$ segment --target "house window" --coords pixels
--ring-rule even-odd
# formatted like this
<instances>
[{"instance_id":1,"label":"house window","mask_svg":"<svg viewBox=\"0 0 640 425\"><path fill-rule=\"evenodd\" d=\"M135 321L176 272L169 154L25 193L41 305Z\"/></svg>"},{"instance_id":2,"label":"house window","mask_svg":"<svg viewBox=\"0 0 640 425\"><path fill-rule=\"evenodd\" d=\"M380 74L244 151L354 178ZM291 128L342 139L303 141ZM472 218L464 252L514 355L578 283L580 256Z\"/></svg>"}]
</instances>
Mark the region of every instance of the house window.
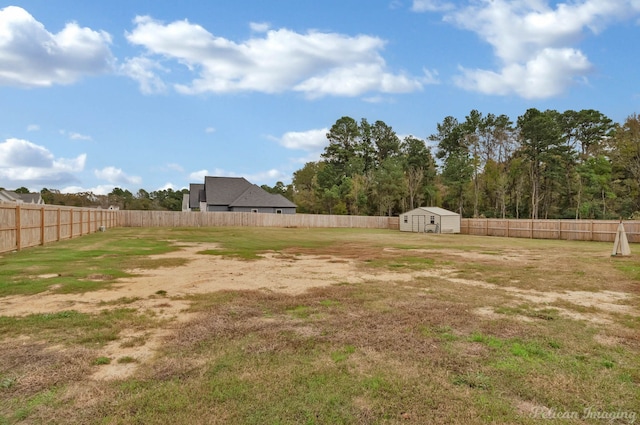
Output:
<instances>
[{"instance_id":1,"label":"house window","mask_svg":"<svg viewBox=\"0 0 640 425\"><path fill-rule=\"evenodd\" d=\"M251 212L254 213L258 213L258 209L251 209Z\"/></svg>"},{"instance_id":2,"label":"house window","mask_svg":"<svg viewBox=\"0 0 640 425\"><path fill-rule=\"evenodd\" d=\"M276 214L281 214L283 213L282 209L276 209Z\"/></svg>"},{"instance_id":3,"label":"house window","mask_svg":"<svg viewBox=\"0 0 640 425\"><path fill-rule=\"evenodd\" d=\"M404 215L403 218L404 223L408 223L408 216L406 215Z\"/></svg>"},{"instance_id":4,"label":"house window","mask_svg":"<svg viewBox=\"0 0 640 425\"><path fill-rule=\"evenodd\" d=\"M430 216L430 224L435 224L435 216Z\"/></svg>"}]
</instances>

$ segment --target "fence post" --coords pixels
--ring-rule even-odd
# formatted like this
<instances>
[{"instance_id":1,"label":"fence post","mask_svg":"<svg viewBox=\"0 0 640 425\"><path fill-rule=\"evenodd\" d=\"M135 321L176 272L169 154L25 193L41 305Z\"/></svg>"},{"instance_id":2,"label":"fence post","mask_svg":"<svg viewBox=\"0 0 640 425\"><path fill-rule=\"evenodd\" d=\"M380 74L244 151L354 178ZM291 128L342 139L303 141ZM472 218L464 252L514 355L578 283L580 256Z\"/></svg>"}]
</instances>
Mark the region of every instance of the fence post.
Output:
<instances>
[{"instance_id":1,"label":"fence post","mask_svg":"<svg viewBox=\"0 0 640 425\"><path fill-rule=\"evenodd\" d=\"M15 211L16 217L15 215L16 235L16 239L17 251L21 251L21 211L19 203L18 205L17 203Z\"/></svg>"},{"instance_id":2,"label":"fence post","mask_svg":"<svg viewBox=\"0 0 640 425\"><path fill-rule=\"evenodd\" d=\"M45 212L45 208L43 205L40 210L40 235L41 241L40 245L44 245L45 243L45 219L46 215Z\"/></svg>"},{"instance_id":3,"label":"fence post","mask_svg":"<svg viewBox=\"0 0 640 425\"><path fill-rule=\"evenodd\" d=\"M530 238L533 239L534 233L534 221L532 218L530 221Z\"/></svg>"},{"instance_id":4,"label":"fence post","mask_svg":"<svg viewBox=\"0 0 640 425\"><path fill-rule=\"evenodd\" d=\"M57 208L57 241L60 241L61 239L61 208Z\"/></svg>"},{"instance_id":5,"label":"fence post","mask_svg":"<svg viewBox=\"0 0 640 425\"><path fill-rule=\"evenodd\" d=\"M558 238L560 240L562 240L562 221L561 219L557 222L559 223Z\"/></svg>"}]
</instances>

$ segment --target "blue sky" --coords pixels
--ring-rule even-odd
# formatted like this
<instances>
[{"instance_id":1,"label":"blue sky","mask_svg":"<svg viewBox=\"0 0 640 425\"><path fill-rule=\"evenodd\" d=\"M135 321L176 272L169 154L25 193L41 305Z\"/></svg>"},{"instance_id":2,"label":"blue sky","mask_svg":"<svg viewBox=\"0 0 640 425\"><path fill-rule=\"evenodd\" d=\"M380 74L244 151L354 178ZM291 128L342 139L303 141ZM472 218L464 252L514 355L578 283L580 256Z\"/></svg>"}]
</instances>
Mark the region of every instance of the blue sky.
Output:
<instances>
[{"instance_id":1,"label":"blue sky","mask_svg":"<svg viewBox=\"0 0 640 425\"><path fill-rule=\"evenodd\" d=\"M401 137L409 135L426 139L447 115L462 120L474 108L485 114L505 114L515 120L529 108L565 110L597 109L618 123L640 110L640 3L636 0L592 0L557 2L538 0L480 0L451 2L435 0L294 0L192 1L112 0L108 2L20 0L0 6L0 186L9 189L25 186L36 192L45 187L66 192L90 191L104 195L116 187L132 190L182 189L208 175L242 176L257 184L291 183L292 174L307 162L318 160L327 143L325 133L341 116L385 122Z\"/></svg>"}]
</instances>

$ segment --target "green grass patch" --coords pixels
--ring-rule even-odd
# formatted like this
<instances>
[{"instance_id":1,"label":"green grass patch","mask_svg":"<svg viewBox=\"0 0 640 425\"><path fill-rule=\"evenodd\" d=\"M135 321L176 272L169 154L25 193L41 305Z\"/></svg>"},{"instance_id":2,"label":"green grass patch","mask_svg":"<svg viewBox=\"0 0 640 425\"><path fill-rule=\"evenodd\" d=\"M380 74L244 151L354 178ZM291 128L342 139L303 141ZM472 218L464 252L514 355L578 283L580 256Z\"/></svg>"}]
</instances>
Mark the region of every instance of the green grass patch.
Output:
<instances>
[{"instance_id":1,"label":"green grass patch","mask_svg":"<svg viewBox=\"0 0 640 425\"><path fill-rule=\"evenodd\" d=\"M307 306L301 305L293 307L287 310L287 313L296 318L301 319L307 319L312 314L312 310Z\"/></svg>"},{"instance_id":2,"label":"green grass patch","mask_svg":"<svg viewBox=\"0 0 640 425\"><path fill-rule=\"evenodd\" d=\"M77 344L88 346L102 346L107 343L118 339L120 331L124 328L145 328L155 326L154 320L147 315L141 314L135 309L119 308L121 309L107 310L94 314L81 313L72 310L55 313L35 314L22 317L14 317L0 316L0 334L14 338L23 335L27 335L48 341L52 343Z\"/></svg>"},{"instance_id":3,"label":"green grass patch","mask_svg":"<svg viewBox=\"0 0 640 425\"><path fill-rule=\"evenodd\" d=\"M137 268L156 268L185 262L181 259L160 261L147 258L148 255L163 254L176 249L168 242L155 237L133 237L130 229L115 229L107 235L101 232L41 247L37 247L0 256L0 296L39 293L53 287L58 293L85 292L106 288L119 278L132 276L126 271Z\"/></svg>"},{"instance_id":4,"label":"green grass patch","mask_svg":"<svg viewBox=\"0 0 640 425\"><path fill-rule=\"evenodd\" d=\"M100 356L93 361L93 365L99 366L100 365L106 365L111 363L111 359L108 357L104 356Z\"/></svg>"},{"instance_id":5,"label":"green grass patch","mask_svg":"<svg viewBox=\"0 0 640 425\"><path fill-rule=\"evenodd\" d=\"M637 261L626 261L617 259L615 260L616 268L635 281L640 281L640 264L637 263Z\"/></svg>"},{"instance_id":6,"label":"green grass patch","mask_svg":"<svg viewBox=\"0 0 640 425\"><path fill-rule=\"evenodd\" d=\"M371 267L378 268L384 268L397 271L408 270L414 271L428 269L432 268L435 263L434 260L429 258L416 256L401 256L403 257L384 258L380 258L366 261L366 264Z\"/></svg>"},{"instance_id":7,"label":"green grass patch","mask_svg":"<svg viewBox=\"0 0 640 425\"><path fill-rule=\"evenodd\" d=\"M124 357L120 357L117 361L118 364L124 364L137 363L138 361L138 360L131 356L122 356Z\"/></svg>"},{"instance_id":8,"label":"green grass patch","mask_svg":"<svg viewBox=\"0 0 640 425\"><path fill-rule=\"evenodd\" d=\"M546 321L557 320L559 317L558 310L553 308L535 308L526 304L522 304L516 307L509 307L503 306L495 308L495 312L499 314L512 315L518 315L535 319L546 320Z\"/></svg>"},{"instance_id":9,"label":"green grass patch","mask_svg":"<svg viewBox=\"0 0 640 425\"><path fill-rule=\"evenodd\" d=\"M342 362L349 358L356 350L354 346L352 345L346 345L346 346L339 350L332 352L331 355L332 360L336 363Z\"/></svg>"}]
</instances>

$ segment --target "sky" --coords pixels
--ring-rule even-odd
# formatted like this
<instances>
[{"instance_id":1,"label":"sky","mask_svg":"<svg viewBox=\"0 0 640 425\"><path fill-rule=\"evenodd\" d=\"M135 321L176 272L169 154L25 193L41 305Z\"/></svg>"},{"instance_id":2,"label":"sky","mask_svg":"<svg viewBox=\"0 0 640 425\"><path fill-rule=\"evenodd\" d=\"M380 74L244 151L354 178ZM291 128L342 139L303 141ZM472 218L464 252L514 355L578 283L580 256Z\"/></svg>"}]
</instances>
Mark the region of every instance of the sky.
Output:
<instances>
[{"instance_id":1,"label":"sky","mask_svg":"<svg viewBox=\"0 0 640 425\"><path fill-rule=\"evenodd\" d=\"M509 116L514 122L530 108L564 110L596 109L620 124L640 110L640 0L578 0L559 2L540 0L483 0L461 1L431 0L184 0L180 1L134 0L87 1L79 0L0 2L0 188L56 189L66 193L87 192L106 195L116 187L132 191L180 190L209 176L243 177L255 184L291 183L293 173L310 161L317 161L327 144L326 131L342 116L385 122L402 138L409 135L426 140L448 115L463 121L471 110Z\"/></svg>"}]
</instances>

